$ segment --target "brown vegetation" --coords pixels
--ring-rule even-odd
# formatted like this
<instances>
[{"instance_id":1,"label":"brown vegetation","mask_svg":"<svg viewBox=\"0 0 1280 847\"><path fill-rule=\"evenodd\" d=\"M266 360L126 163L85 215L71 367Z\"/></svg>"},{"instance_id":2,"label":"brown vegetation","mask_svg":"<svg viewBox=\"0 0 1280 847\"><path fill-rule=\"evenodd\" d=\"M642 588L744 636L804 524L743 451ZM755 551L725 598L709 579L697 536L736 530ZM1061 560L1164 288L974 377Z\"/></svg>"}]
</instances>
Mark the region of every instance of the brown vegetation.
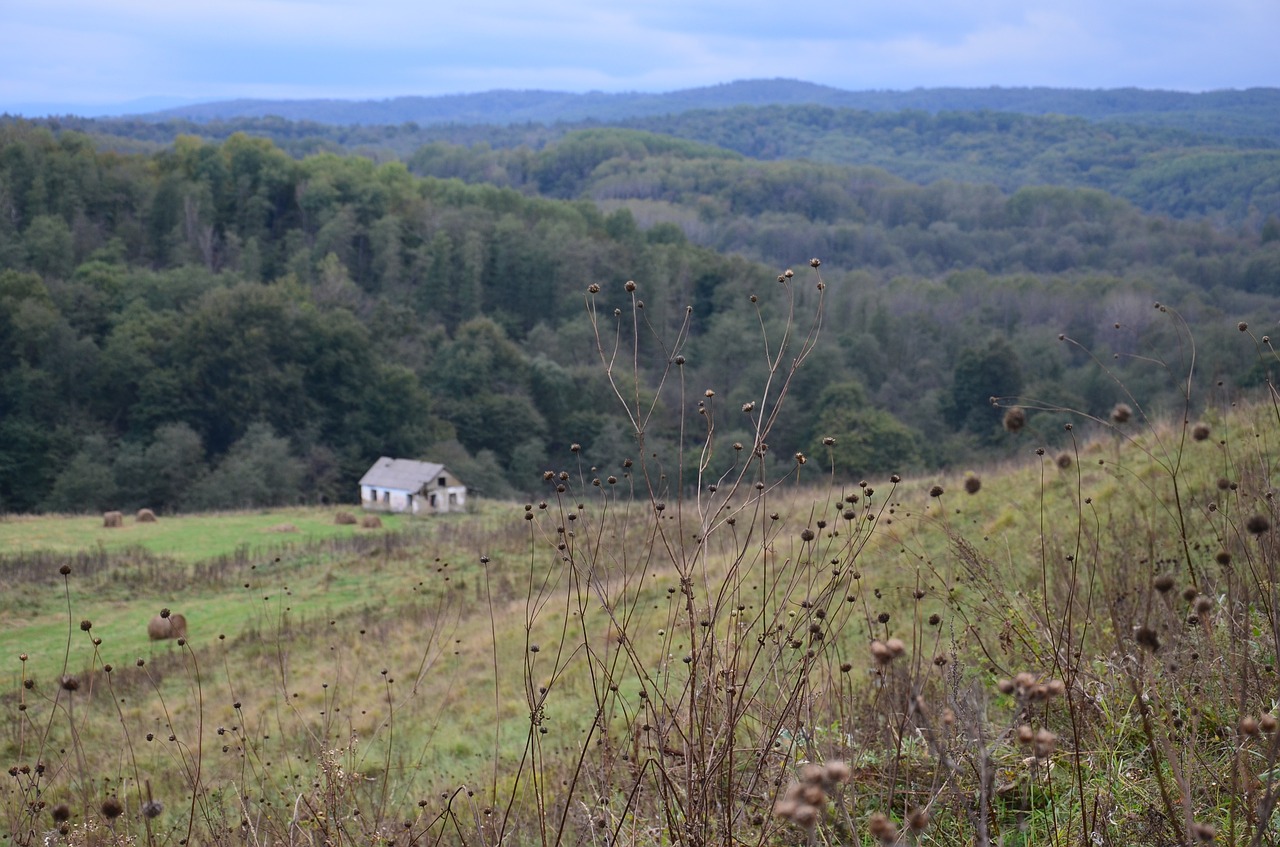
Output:
<instances>
[{"instance_id":1,"label":"brown vegetation","mask_svg":"<svg viewBox=\"0 0 1280 847\"><path fill-rule=\"evenodd\" d=\"M123 525L123 514L118 511L108 511L103 513L103 524L104 528L121 528Z\"/></svg>"},{"instance_id":2,"label":"brown vegetation","mask_svg":"<svg viewBox=\"0 0 1280 847\"><path fill-rule=\"evenodd\" d=\"M358 522L356 517L351 512L341 511L335 514L334 523L338 525L356 525Z\"/></svg>"},{"instance_id":3,"label":"brown vegetation","mask_svg":"<svg viewBox=\"0 0 1280 847\"><path fill-rule=\"evenodd\" d=\"M360 526L365 529L381 529L383 525L380 517L373 515L368 515L361 518Z\"/></svg>"},{"instance_id":4,"label":"brown vegetation","mask_svg":"<svg viewBox=\"0 0 1280 847\"><path fill-rule=\"evenodd\" d=\"M153 510L146 508L142 508L137 511L136 516L136 521L140 523L153 523L157 521L157 516Z\"/></svg>"}]
</instances>

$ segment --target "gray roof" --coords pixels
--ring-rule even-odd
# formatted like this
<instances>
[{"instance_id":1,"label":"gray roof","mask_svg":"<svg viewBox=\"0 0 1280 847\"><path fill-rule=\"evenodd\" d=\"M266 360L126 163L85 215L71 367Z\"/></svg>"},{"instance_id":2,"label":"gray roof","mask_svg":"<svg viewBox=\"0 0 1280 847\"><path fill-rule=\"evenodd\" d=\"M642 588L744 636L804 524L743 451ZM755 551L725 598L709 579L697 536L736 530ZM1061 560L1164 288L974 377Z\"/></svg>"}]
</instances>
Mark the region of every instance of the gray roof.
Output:
<instances>
[{"instance_id":1,"label":"gray roof","mask_svg":"<svg viewBox=\"0 0 1280 847\"><path fill-rule=\"evenodd\" d=\"M396 459L384 456L380 458L360 480L360 485L416 492L426 484L434 481L446 470L442 464L403 459Z\"/></svg>"}]
</instances>

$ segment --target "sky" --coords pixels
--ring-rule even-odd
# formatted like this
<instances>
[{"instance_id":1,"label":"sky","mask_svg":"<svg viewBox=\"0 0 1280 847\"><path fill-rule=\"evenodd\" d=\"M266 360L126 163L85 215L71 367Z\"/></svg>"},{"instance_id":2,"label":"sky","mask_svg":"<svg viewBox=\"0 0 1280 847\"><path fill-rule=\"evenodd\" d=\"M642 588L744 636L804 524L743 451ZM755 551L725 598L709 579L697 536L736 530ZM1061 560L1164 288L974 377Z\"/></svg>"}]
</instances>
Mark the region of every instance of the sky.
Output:
<instances>
[{"instance_id":1,"label":"sky","mask_svg":"<svg viewBox=\"0 0 1280 847\"><path fill-rule=\"evenodd\" d=\"M0 111L28 104L72 104L105 107L153 97L176 103L241 98L297 99L308 98L370 99L511 89L667 91L744 79L793 78L854 90L955 86L1141 87L1191 91L1280 85L1280 0L834 0L819 2L736 0L474 0L91 0L0 0Z\"/></svg>"}]
</instances>

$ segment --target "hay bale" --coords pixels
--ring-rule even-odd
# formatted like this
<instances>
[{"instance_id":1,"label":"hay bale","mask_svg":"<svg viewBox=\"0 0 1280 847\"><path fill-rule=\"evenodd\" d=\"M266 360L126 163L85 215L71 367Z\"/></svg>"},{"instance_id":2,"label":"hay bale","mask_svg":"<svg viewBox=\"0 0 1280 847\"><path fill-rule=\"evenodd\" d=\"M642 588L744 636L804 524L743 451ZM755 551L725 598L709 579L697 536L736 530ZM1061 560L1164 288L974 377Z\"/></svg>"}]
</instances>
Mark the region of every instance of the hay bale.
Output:
<instances>
[{"instance_id":1,"label":"hay bale","mask_svg":"<svg viewBox=\"0 0 1280 847\"><path fill-rule=\"evenodd\" d=\"M381 529L383 525L380 517L374 515L370 515L362 518L360 526L365 529Z\"/></svg>"},{"instance_id":2,"label":"hay bale","mask_svg":"<svg viewBox=\"0 0 1280 847\"><path fill-rule=\"evenodd\" d=\"M137 510L136 517L136 521L139 523L152 523L157 521L157 517L153 510L145 508Z\"/></svg>"},{"instance_id":3,"label":"hay bale","mask_svg":"<svg viewBox=\"0 0 1280 847\"><path fill-rule=\"evenodd\" d=\"M266 530L269 532L278 533L295 533L299 531L294 524L288 523L282 523L270 527Z\"/></svg>"},{"instance_id":4,"label":"hay bale","mask_svg":"<svg viewBox=\"0 0 1280 847\"><path fill-rule=\"evenodd\" d=\"M119 528L123 527L123 514L119 511L108 511L103 513L103 524L104 528Z\"/></svg>"},{"instance_id":5,"label":"hay bale","mask_svg":"<svg viewBox=\"0 0 1280 847\"><path fill-rule=\"evenodd\" d=\"M161 614L154 616L149 622L147 627L148 635L151 640L160 640L184 638L187 632L187 623L185 617L180 614L171 614L165 609Z\"/></svg>"},{"instance_id":6,"label":"hay bale","mask_svg":"<svg viewBox=\"0 0 1280 847\"><path fill-rule=\"evenodd\" d=\"M341 511L336 513L334 521L336 525L356 525L358 522L356 516L349 512Z\"/></svg>"}]
</instances>

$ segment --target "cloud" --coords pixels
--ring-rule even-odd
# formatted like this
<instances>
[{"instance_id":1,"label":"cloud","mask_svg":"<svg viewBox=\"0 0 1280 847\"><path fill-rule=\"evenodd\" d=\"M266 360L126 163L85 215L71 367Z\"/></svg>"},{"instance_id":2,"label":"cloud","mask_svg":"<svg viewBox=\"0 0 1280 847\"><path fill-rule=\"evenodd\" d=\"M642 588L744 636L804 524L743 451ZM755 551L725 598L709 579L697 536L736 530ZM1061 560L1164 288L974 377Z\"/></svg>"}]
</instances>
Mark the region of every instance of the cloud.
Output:
<instances>
[{"instance_id":1,"label":"cloud","mask_svg":"<svg viewBox=\"0 0 1280 847\"><path fill-rule=\"evenodd\" d=\"M1193 89L1280 84L1270 41L1280 29L1280 4L1272 0L1228 0L1212 5L1187 0L1082 0L1071 6L1045 0L864 0L791 4L753 0L634 0L625 4L598 0L486 0L450 5L408 0L210 0L201 4L153 0L7 0L0 9L0 104L28 99L117 100L154 94L202 97L377 97L512 88L667 90L745 78L796 77L852 89L958 85L1142 86Z\"/></svg>"}]
</instances>

